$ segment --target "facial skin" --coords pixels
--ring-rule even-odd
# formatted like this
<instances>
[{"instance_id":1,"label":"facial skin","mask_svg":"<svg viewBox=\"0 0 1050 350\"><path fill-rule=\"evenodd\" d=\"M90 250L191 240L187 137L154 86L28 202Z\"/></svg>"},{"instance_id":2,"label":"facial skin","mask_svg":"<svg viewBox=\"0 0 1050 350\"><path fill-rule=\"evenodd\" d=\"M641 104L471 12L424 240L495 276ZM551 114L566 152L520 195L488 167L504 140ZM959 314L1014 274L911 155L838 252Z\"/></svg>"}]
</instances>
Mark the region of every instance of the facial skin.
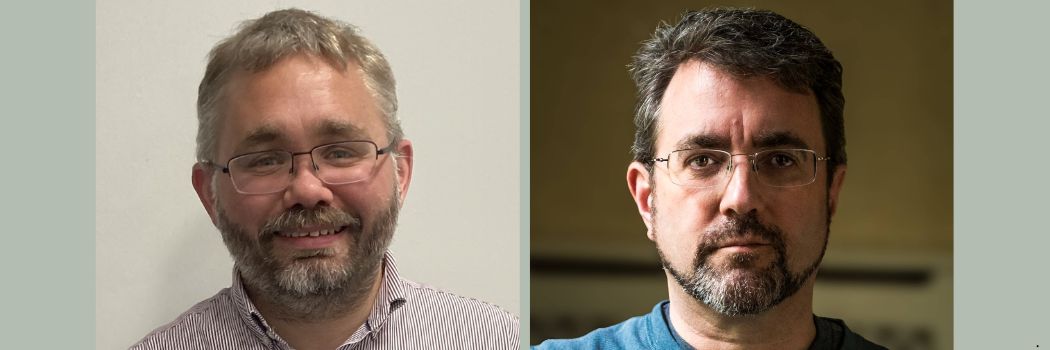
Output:
<instances>
[{"instance_id":1,"label":"facial skin","mask_svg":"<svg viewBox=\"0 0 1050 350\"><path fill-rule=\"evenodd\" d=\"M627 177L630 190L648 230L648 238L655 242L673 283L672 306L675 293L687 295L723 316L753 315L765 312L804 287L811 294L814 270L821 260L827 240L828 227L845 174L845 166L836 169L830 188L826 178L827 162L818 162L816 179L812 184L789 188L770 187L758 182L745 155L732 158L737 165L724 186L709 188L688 188L671 183L665 163L656 163L651 173L639 162L629 165ZM818 156L825 156L825 144L821 129L820 112L814 96L785 90L768 78L736 78L705 64L692 61L681 64L670 82L662 101L655 147L657 158L676 150L688 148L714 148L738 154L776 148L805 148L815 150Z\"/></svg>"},{"instance_id":2,"label":"facial skin","mask_svg":"<svg viewBox=\"0 0 1050 350\"><path fill-rule=\"evenodd\" d=\"M237 192L228 176L214 166L199 164L193 169L193 185L212 220L222 232L249 292L283 307L294 316L323 316L317 312L339 313L351 305L325 303L331 301L357 301L376 285L382 258L396 224L397 212L407 192L412 170L412 145L404 139L394 146L398 155L380 154L373 175L364 181L341 185L328 185L321 181L313 170L310 155L297 155L294 160L294 177L285 191L263 195L245 195ZM322 59L304 54L283 59L265 71L254 73L242 72L230 80L225 91L224 119L220 123L218 148L213 162L223 165L230 159L245 153L276 149L305 153L317 145L348 140L370 140L382 148L390 144L382 116L356 65L351 63L345 71L338 70ZM314 231L339 231L327 236L290 238L279 233Z\"/></svg>"}]
</instances>

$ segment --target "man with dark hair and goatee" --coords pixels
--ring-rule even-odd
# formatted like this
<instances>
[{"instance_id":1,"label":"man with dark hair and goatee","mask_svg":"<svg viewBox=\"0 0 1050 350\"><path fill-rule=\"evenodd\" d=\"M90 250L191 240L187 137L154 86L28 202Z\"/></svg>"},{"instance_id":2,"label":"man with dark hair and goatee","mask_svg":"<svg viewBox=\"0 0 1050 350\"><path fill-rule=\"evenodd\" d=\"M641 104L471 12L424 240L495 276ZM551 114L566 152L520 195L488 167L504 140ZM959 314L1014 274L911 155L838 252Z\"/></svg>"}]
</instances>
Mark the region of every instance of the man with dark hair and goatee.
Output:
<instances>
[{"instance_id":1,"label":"man with dark hair and goatee","mask_svg":"<svg viewBox=\"0 0 1050 350\"><path fill-rule=\"evenodd\" d=\"M818 317L811 311L815 274L824 254L831 221L846 174L845 136L843 119L842 68L829 51L812 32L769 10L714 9L686 13L677 24L660 26L635 54L630 70L638 91L635 123L634 160L627 169L627 186L660 256L668 281L669 300L656 304L652 312L571 340L547 340L538 349L882 349L849 330L841 320Z\"/></svg>"}]
</instances>

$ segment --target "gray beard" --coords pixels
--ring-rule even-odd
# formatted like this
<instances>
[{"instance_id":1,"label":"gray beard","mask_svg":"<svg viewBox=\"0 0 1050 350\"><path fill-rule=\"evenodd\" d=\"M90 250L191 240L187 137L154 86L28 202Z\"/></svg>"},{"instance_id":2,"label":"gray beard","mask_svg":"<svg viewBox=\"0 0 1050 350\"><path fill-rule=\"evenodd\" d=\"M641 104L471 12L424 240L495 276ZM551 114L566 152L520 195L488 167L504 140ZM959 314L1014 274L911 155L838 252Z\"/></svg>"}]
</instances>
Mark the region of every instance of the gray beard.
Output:
<instances>
[{"instance_id":1,"label":"gray beard","mask_svg":"<svg viewBox=\"0 0 1050 350\"><path fill-rule=\"evenodd\" d=\"M782 232L778 227L762 225L755 212L739 217L731 217L716 227L704 233L689 272L682 272L674 268L658 245L657 250L663 267L690 296L719 313L728 316L747 316L756 315L770 309L797 292L817 269L826 249L829 230L825 231L824 247L816 260L800 272L792 274L787 265L787 254ZM752 253L736 253L722 264L716 264L707 260L717 251L717 242L743 235L752 235L770 242L776 254L774 262L765 268L755 269L758 256ZM657 216L653 211L653 223Z\"/></svg>"},{"instance_id":2,"label":"gray beard","mask_svg":"<svg viewBox=\"0 0 1050 350\"><path fill-rule=\"evenodd\" d=\"M364 301L382 270L383 258L392 238L400 207L396 187L394 199L387 209L379 214L369 228L362 227L362 220L332 207L321 207L310 210L291 210L267 222L259 232L252 235L242 227L232 222L221 209L220 203L216 203L218 228L239 272L242 281L252 297L265 299L269 304L277 307L277 317L294 320L325 320L344 314ZM336 253L331 249L302 250L287 262L279 261L273 254L274 232L284 227L300 227L306 225L324 225L345 226L343 234L352 241L347 256L339 261L311 258L331 256Z\"/></svg>"}]
</instances>

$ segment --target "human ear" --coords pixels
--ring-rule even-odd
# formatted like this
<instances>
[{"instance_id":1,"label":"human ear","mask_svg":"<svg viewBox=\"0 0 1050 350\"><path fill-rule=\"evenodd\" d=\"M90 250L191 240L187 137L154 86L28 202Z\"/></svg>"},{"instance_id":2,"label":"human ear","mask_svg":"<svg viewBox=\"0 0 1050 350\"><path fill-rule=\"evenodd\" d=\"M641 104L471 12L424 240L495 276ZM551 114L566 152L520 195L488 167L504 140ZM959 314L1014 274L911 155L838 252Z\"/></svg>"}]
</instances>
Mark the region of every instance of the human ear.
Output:
<instances>
[{"instance_id":1,"label":"human ear","mask_svg":"<svg viewBox=\"0 0 1050 350\"><path fill-rule=\"evenodd\" d=\"M198 162L192 168L191 182L201 202L214 225L217 221L214 197L216 199L212 184L214 171L214 167L206 163Z\"/></svg>"},{"instance_id":2,"label":"human ear","mask_svg":"<svg viewBox=\"0 0 1050 350\"><path fill-rule=\"evenodd\" d=\"M646 169L645 165L639 162L632 162L628 167L626 177L628 188L632 198L636 204L639 213L643 221L647 228L647 237L651 240L655 240L652 216L653 193L650 184L650 174L648 169Z\"/></svg>"},{"instance_id":3,"label":"human ear","mask_svg":"<svg viewBox=\"0 0 1050 350\"><path fill-rule=\"evenodd\" d=\"M393 160L396 162L399 183L398 184L400 192L400 203L404 203L405 201L411 180L413 161L413 148L410 140L404 139L399 142L396 148L396 155Z\"/></svg>"}]
</instances>

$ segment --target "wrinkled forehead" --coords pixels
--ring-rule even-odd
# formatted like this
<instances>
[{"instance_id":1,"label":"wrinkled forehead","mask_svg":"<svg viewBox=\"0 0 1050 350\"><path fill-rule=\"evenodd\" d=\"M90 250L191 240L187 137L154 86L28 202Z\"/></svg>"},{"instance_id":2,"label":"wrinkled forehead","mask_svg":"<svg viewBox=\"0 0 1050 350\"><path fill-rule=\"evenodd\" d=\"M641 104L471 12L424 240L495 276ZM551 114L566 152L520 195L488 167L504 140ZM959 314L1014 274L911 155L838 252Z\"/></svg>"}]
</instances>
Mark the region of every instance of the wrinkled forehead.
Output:
<instances>
[{"instance_id":1,"label":"wrinkled forehead","mask_svg":"<svg viewBox=\"0 0 1050 350\"><path fill-rule=\"evenodd\" d=\"M306 149L323 143L353 140L366 140L378 143L385 142L385 127L375 99L366 87L360 70L353 64L341 70L322 60L308 57L299 57L284 60L261 72L242 72L232 78L227 87L223 120L220 124L219 157L271 148L294 150Z\"/></svg>"},{"instance_id":2,"label":"wrinkled forehead","mask_svg":"<svg viewBox=\"0 0 1050 350\"><path fill-rule=\"evenodd\" d=\"M804 148L824 152L824 142L819 109L815 96L811 93L799 93L783 88L767 77L737 77L704 63L696 61L689 61L679 66L664 94L657 123L656 153L660 154L679 149L694 148L713 148L739 153L774 148Z\"/></svg>"},{"instance_id":3,"label":"wrinkled forehead","mask_svg":"<svg viewBox=\"0 0 1050 350\"><path fill-rule=\"evenodd\" d=\"M255 145L285 145L292 144L298 133L294 128L289 128L278 121L274 122L264 120L259 124L243 128L237 128L243 132L237 135L232 135L231 139L240 147L251 147ZM351 140L371 140L371 135L366 129L355 124L347 118L335 117L329 117L318 120L310 125L302 125L306 135L311 139L340 141Z\"/></svg>"}]
</instances>

